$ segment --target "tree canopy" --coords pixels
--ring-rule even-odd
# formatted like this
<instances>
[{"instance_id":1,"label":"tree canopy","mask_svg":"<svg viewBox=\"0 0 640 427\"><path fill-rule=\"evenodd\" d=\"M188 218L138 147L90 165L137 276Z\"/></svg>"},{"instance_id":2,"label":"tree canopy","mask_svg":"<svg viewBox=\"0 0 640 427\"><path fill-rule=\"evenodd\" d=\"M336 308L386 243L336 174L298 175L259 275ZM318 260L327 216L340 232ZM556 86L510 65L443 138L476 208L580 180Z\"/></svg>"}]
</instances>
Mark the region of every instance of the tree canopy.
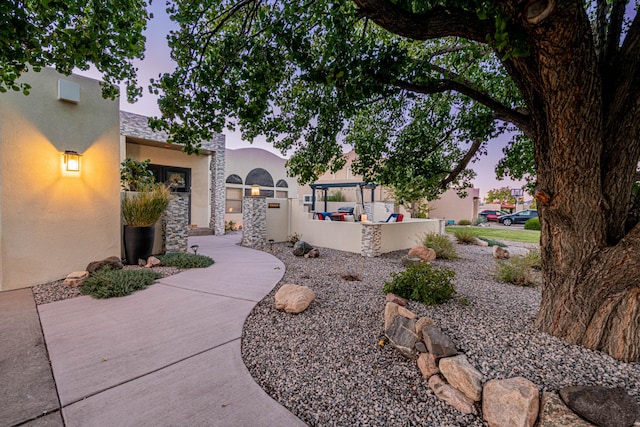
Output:
<instances>
[{"instance_id":1,"label":"tree canopy","mask_svg":"<svg viewBox=\"0 0 640 427\"><path fill-rule=\"evenodd\" d=\"M29 93L29 85L19 81L19 77L28 70L36 71L45 66L54 66L60 72L69 76L75 67L84 71L93 64L103 77L103 96L112 98L118 95L118 83L125 82L128 98L132 101L141 95L142 89L136 85L136 70L132 61L136 58L143 58L145 43L144 31L149 16L146 10L147 3L143 0L113 0L100 2L84 0L8 0L0 3L0 92L14 90Z\"/></svg>"},{"instance_id":2,"label":"tree canopy","mask_svg":"<svg viewBox=\"0 0 640 427\"><path fill-rule=\"evenodd\" d=\"M485 2L474 0L354 0L350 1L178 0L168 8L180 28L168 38L178 68L153 83L162 95L159 105L165 118L151 123L172 133L176 142L185 143L188 151L197 150L197 141L223 129L229 117L248 139L263 134L279 148L297 150L288 167L305 182L326 170L342 167L342 142L351 140L360 158L361 171L398 181L407 176L384 169L387 164L407 172L410 180L421 177L425 185L455 183L467 166L487 149L487 140L512 126L529 139L515 137L510 150L522 156L505 160L498 170L523 178L535 171L535 194L540 215L543 274L542 301L536 324L544 331L624 360L640 359L640 259L628 255L640 249L640 197L633 198L633 185L640 152L640 20L627 0L546 0Z\"/></svg>"}]
</instances>

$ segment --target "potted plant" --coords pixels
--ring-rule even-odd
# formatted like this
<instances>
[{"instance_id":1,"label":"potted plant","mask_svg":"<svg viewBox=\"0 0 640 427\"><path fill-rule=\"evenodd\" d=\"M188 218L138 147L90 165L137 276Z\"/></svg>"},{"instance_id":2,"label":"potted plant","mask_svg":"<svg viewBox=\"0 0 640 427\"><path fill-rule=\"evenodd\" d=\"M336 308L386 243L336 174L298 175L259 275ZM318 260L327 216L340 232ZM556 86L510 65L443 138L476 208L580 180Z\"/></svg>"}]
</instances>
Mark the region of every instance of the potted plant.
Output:
<instances>
[{"instance_id":1,"label":"potted plant","mask_svg":"<svg viewBox=\"0 0 640 427\"><path fill-rule=\"evenodd\" d=\"M169 188L162 184L142 184L137 187L138 193L125 193L122 203L122 214L124 222L124 244L127 263L133 265L137 264L139 259L147 259L152 253L155 234L155 225L167 207L172 197Z\"/></svg>"}]
</instances>

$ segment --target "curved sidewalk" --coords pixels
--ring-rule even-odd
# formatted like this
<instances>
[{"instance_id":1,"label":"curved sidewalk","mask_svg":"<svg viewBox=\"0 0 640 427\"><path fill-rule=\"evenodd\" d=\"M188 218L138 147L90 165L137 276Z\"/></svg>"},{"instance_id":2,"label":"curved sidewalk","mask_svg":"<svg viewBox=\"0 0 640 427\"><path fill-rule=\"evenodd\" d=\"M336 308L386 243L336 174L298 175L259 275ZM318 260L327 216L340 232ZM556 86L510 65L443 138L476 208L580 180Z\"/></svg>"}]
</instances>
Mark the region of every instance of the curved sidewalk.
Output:
<instances>
[{"instance_id":1,"label":"curved sidewalk","mask_svg":"<svg viewBox=\"0 0 640 427\"><path fill-rule=\"evenodd\" d=\"M161 280L155 285L126 297L98 300L86 296L44 305L38 307L66 426L301 426L305 424L272 399L254 382L241 359L240 344L243 323L251 310L282 278L285 266L277 259L266 253L237 246L239 235L192 237L188 243L199 245L198 253L210 256L216 261L210 268L190 270Z\"/></svg>"}]
</instances>

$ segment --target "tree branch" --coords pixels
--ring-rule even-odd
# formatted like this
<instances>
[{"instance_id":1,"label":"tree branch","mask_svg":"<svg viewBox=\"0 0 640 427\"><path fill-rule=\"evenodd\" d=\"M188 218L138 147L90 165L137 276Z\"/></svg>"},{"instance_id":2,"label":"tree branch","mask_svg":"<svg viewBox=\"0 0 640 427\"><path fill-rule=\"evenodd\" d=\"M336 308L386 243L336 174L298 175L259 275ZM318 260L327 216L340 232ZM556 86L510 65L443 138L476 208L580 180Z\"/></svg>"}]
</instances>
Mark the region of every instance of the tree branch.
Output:
<instances>
[{"instance_id":1,"label":"tree branch","mask_svg":"<svg viewBox=\"0 0 640 427\"><path fill-rule=\"evenodd\" d=\"M616 0L612 6L608 32L604 46L603 58L605 64L610 64L616 53L620 44L620 40L626 5L626 0ZM606 26L606 17L604 17L599 25ZM600 17L598 15L598 21L600 21Z\"/></svg>"},{"instance_id":2,"label":"tree branch","mask_svg":"<svg viewBox=\"0 0 640 427\"><path fill-rule=\"evenodd\" d=\"M462 37L486 44L488 34L492 34L495 30L491 20L480 20L476 13L457 8L434 7L428 13L420 14L410 13L388 0L353 0L360 10L359 14L370 19L377 24L388 31L400 36L416 40L425 40L449 36L457 36Z\"/></svg>"},{"instance_id":3,"label":"tree branch","mask_svg":"<svg viewBox=\"0 0 640 427\"><path fill-rule=\"evenodd\" d=\"M471 161L481 146L483 141L481 140L476 140L459 163L444 179L440 181L439 185L441 189L445 190L450 183L453 182L462 171L467 168L468 163Z\"/></svg>"}]
</instances>

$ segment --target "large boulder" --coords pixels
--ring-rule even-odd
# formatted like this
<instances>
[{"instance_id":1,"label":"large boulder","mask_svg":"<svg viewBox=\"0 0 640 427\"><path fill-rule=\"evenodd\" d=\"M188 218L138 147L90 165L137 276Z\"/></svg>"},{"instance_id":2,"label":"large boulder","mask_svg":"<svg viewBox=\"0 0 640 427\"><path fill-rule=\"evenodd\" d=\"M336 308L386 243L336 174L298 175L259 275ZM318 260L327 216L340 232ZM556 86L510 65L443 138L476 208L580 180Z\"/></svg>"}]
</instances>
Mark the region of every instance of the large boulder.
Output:
<instances>
[{"instance_id":1,"label":"large boulder","mask_svg":"<svg viewBox=\"0 0 640 427\"><path fill-rule=\"evenodd\" d=\"M401 306L405 306L408 302L408 300L393 293L387 293L386 296L386 302L393 302Z\"/></svg>"},{"instance_id":2,"label":"large boulder","mask_svg":"<svg viewBox=\"0 0 640 427\"><path fill-rule=\"evenodd\" d=\"M78 287L83 285L86 280L89 276L89 271L77 271L71 273L67 275L63 283L65 286L72 287Z\"/></svg>"},{"instance_id":3,"label":"large boulder","mask_svg":"<svg viewBox=\"0 0 640 427\"><path fill-rule=\"evenodd\" d=\"M480 401L482 393L482 385L484 377L476 368L471 365L465 355L456 355L458 356L449 357L441 359L439 365L440 370L450 385L464 393L468 397L474 401Z\"/></svg>"},{"instance_id":4,"label":"large boulder","mask_svg":"<svg viewBox=\"0 0 640 427\"><path fill-rule=\"evenodd\" d=\"M385 332L385 334L389 340L390 343L404 356L410 359L415 360L417 357L417 351L415 347L418 337L415 332L415 319L411 319L401 316L396 316L391 325Z\"/></svg>"},{"instance_id":5,"label":"large boulder","mask_svg":"<svg viewBox=\"0 0 640 427\"><path fill-rule=\"evenodd\" d=\"M490 427L531 427L535 424L538 414L539 408L538 387L527 379L519 377L502 380L491 380L486 383L483 390L482 410L484 420L488 423Z\"/></svg>"},{"instance_id":6,"label":"large boulder","mask_svg":"<svg viewBox=\"0 0 640 427\"><path fill-rule=\"evenodd\" d=\"M277 292L275 296L275 301L276 309L285 311L288 313L299 313L305 310L315 298L315 294L309 287L292 284L284 284Z\"/></svg>"},{"instance_id":7,"label":"large boulder","mask_svg":"<svg viewBox=\"0 0 640 427\"><path fill-rule=\"evenodd\" d=\"M434 250L423 245L416 245L409 249L408 257L416 257L420 258L424 262L430 262L436 259L436 253Z\"/></svg>"},{"instance_id":8,"label":"large boulder","mask_svg":"<svg viewBox=\"0 0 640 427\"><path fill-rule=\"evenodd\" d=\"M88 264L85 270L91 274L107 266L109 266L115 269L123 269L123 264L120 258L116 256L112 256L99 261L94 261Z\"/></svg>"},{"instance_id":9,"label":"large boulder","mask_svg":"<svg viewBox=\"0 0 640 427\"><path fill-rule=\"evenodd\" d=\"M434 375L429 378L428 383L431 389L438 398L446 402L462 413L467 414L471 414L475 412L473 401L466 396L460 391L445 383L439 375Z\"/></svg>"},{"instance_id":10,"label":"large boulder","mask_svg":"<svg viewBox=\"0 0 640 427\"><path fill-rule=\"evenodd\" d=\"M301 241L298 241L294 244L293 253L296 256L303 256L309 253L313 248L311 245L304 241L299 240Z\"/></svg>"},{"instance_id":11,"label":"large boulder","mask_svg":"<svg viewBox=\"0 0 640 427\"><path fill-rule=\"evenodd\" d=\"M574 386L564 388L559 390L560 396L567 406L579 415L597 425L601 427L628 427L633 425L636 419L640 418L640 407L634 398L628 395L623 388L609 388L601 386Z\"/></svg>"},{"instance_id":12,"label":"large boulder","mask_svg":"<svg viewBox=\"0 0 640 427\"><path fill-rule=\"evenodd\" d=\"M540 413L537 427L592 427L594 425L584 420L577 415L563 403L559 396L556 392L543 392L542 393L540 408Z\"/></svg>"},{"instance_id":13,"label":"large boulder","mask_svg":"<svg viewBox=\"0 0 640 427\"><path fill-rule=\"evenodd\" d=\"M493 247L493 254L494 258L499 259L508 259L510 258L510 254L508 250L502 247L496 245L496 246Z\"/></svg>"},{"instance_id":14,"label":"large boulder","mask_svg":"<svg viewBox=\"0 0 640 427\"><path fill-rule=\"evenodd\" d=\"M318 258L320 255L320 253L318 249L316 248L314 248L304 255L305 258Z\"/></svg>"},{"instance_id":15,"label":"large boulder","mask_svg":"<svg viewBox=\"0 0 640 427\"><path fill-rule=\"evenodd\" d=\"M448 337L435 325L427 325L422 328L422 338L427 347L428 351L437 358L447 357L456 355L457 351L452 340Z\"/></svg>"},{"instance_id":16,"label":"large boulder","mask_svg":"<svg viewBox=\"0 0 640 427\"><path fill-rule=\"evenodd\" d=\"M398 315L398 310L400 306L393 302L387 302L385 306L384 319L384 329L385 331L390 327L394 320Z\"/></svg>"},{"instance_id":17,"label":"large boulder","mask_svg":"<svg viewBox=\"0 0 640 427\"><path fill-rule=\"evenodd\" d=\"M437 362L436 358L431 354L427 353L422 353L418 358L417 363L418 367L422 374L425 379L428 379L437 374L440 373Z\"/></svg>"}]
</instances>

